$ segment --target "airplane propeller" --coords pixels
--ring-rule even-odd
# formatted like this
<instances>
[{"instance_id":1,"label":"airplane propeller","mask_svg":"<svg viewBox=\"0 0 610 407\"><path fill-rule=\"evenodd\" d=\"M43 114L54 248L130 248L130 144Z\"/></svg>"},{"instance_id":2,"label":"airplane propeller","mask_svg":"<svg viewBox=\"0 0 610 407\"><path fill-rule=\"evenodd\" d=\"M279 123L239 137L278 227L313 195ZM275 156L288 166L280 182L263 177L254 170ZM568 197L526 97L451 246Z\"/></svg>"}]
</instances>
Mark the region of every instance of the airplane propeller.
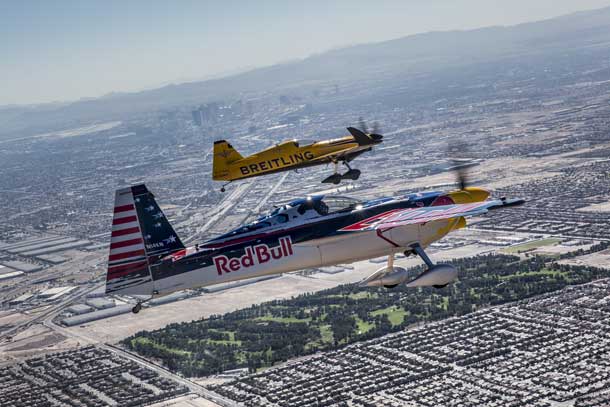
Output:
<instances>
[{"instance_id":1,"label":"airplane propeller","mask_svg":"<svg viewBox=\"0 0 610 407\"><path fill-rule=\"evenodd\" d=\"M365 133L368 133L367 125L363 118L361 116L359 119L359 126L361 130Z\"/></svg>"},{"instance_id":2,"label":"airplane propeller","mask_svg":"<svg viewBox=\"0 0 610 407\"><path fill-rule=\"evenodd\" d=\"M456 178L458 182L458 185L460 190L464 190L468 185L468 175L465 168L463 167L458 167L456 170Z\"/></svg>"},{"instance_id":3,"label":"airplane propeller","mask_svg":"<svg viewBox=\"0 0 610 407\"><path fill-rule=\"evenodd\" d=\"M463 190L468 187L469 181L469 175L467 169L472 164L452 158L451 161L452 165L449 169L455 173L456 181L459 187L459 190ZM451 142L448 147L448 156L452 157L458 154L463 154L468 151L468 149L465 144L458 142Z\"/></svg>"},{"instance_id":4,"label":"airplane propeller","mask_svg":"<svg viewBox=\"0 0 610 407\"><path fill-rule=\"evenodd\" d=\"M380 133L381 129L380 131L379 122L374 120L372 129L371 134L376 134Z\"/></svg>"},{"instance_id":5,"label":"airplane propeller","mask_svg":"<svg viewBox=\"0 0 610 407\"><path fill-rule=\"evenodd\" d=\"M379 140L383 139L383 135L379 134L381 133L381 130L378 122L376 120L373 124L373 128L370 134L371 138L372 138L375 140Z\"/></svg>"},{"instance_id":6,"label":"airplane propeller","mask_svg":"<svg viewBox=\"0 0 610 407\"><path fill-rule=\"evenodd\" d=\"M448 146L447 155L450 160L452 166L446 169L454 174L458 188L450 193L450 194L455 203L463 203L482 202L489 198L491 192L486 189L474 186L471 173L470 168L479 165L478 160L474 160L469 152L469 148L467 144L461 141L450 141ZM463 158L455 158L457 157L465 157Z\"/></svg>"},{"instance_id":7,"label":"airplane propeller","mask_svg":"<svg viewBox=\"0 0 610 407\"><path fill-rule=\"evenodd\" d=\"M381 130L380 129L379 124L377 121L373 122L373 127L371 131L370 132L366 123L362 117L360 117L359 120L359 126L361 131L375 141L380 141L383 139L383 135L380 134Z\"/></svg>"}]
</instances>

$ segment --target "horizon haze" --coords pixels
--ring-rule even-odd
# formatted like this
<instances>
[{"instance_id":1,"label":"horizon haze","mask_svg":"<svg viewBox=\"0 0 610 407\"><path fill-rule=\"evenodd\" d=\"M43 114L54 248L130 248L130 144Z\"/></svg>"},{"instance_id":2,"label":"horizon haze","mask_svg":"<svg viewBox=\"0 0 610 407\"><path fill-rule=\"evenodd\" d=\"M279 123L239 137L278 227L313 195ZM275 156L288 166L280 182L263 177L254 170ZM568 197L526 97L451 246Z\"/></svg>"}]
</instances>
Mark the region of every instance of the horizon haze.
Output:
<instances>
[{"instance_id":1,"label":"horizon haze","mask_svg":"<svg viewBox=\"0 0 610 407\"><path fill-rule=\"evenodd\" d=\"M499 1L467 0L456 2L442 0L433 2L411 1L407 2L387 1L380 4L340 1L327 5L317 1L302 5L273 1L262 6L240 1L224 2L186 2L171 7L161 2L112 2L86 4L70 1L51 3L33 1L3 5L0 15L0 32L5 40L0 45L4 61L0 68L5 90L0 96L0 106L25 105L74 101L119 93L154 89L165 85L199 81L226 76L256 68L302 59L329 51L354 45L378 42L434 31L466 30L492 26L506 26L546 19L583 10L609 6L609 0L566 1L538 1L534 4L520 0L511 3L510 8Z\"/></svg>"}]
</instances>

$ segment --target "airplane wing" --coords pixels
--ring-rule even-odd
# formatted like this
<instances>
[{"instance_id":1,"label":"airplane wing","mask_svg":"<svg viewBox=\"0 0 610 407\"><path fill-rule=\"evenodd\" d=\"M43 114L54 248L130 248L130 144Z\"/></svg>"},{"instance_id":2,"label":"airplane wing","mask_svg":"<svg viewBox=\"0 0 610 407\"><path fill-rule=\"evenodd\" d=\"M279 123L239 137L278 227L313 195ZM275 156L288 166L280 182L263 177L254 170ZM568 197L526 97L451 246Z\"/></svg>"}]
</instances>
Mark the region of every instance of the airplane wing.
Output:
<instances>
[{"instance_id":1,"label":"airplane wing","mask_svg":"<svg viewBox=\"0 0 610 407\"><path fill-rule=\"evenodd\" d=\"M356 147L346 147L346 148L322 155L315 157L315 160L327 160L331 161L332 158L339 159L340 159L349 154L349 151L353 150Z\"/></svg>"},{"instance_id":2,"label":"airplane wing","mask_svg":"<svg viewBox=\"0 0 610 407\"><path fill-rule=\"evenodd\" d=\"M313 161L316 161L330 163L336 161L345 161L350 162L358 156L370 150L370 149L359 150L355 152L349 152L355 148L351 147L343 150L337 151L316 157Z\"/></svg>"},{"instance_id":3,"label":"airplane wing","mask_svg":"<svg viewBox=\"0 0 610 407\"><path fill-rule=\"evenodd\" d=\"M438 220L451 219L461 217L469 217L483 214L491 210L511 206L521 205L525 201L518 199L508 200L504 199L464 204L458 204L428 207L400 209L389 211L361 221L343 228L339 231L362 231L379 229L384 230L406 225L422 224Z\"/></svg>"}]
</instances>

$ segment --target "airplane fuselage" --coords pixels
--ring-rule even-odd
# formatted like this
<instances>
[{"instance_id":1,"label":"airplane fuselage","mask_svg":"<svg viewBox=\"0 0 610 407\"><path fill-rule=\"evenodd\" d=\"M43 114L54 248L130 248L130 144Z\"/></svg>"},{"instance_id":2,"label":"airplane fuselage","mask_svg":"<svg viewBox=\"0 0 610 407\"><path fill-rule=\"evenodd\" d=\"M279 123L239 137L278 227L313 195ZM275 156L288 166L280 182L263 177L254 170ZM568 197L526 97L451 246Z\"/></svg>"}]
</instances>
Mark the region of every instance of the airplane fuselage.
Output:
<instances>
[{"instance_id":1,"label":"airplane fuselage","mask_svg":"<svg viewBox=\"0 0 610 407\"><path fill-rule=\"evenodd\" d=\"M227 173L223 178L217 177L216 180L238 180L287 170L304 168L332 161L334 155L338 155L347 152L354 154L366 149L370 149L370 146L361 146L350 136L301 146L294 142L288 141L253 155L244 158L231 164L228 169Z\"/></svg>"},{"instance_id":2,"label":"airplane fuselage","mask_svg":"<svg viewBox=\"0 0 610 407\"><path fill-rule=\"evenodd\" d=\"M451 265L436 264L426 255L424 248L454 230L465 227L467 218L484 214L491 210L524 204L522 199L504 199L488 200L489 192L481 188L467 187L448 192L424 192L395 197L386 197L364 202L348 196L310 196L285 203L253 221L194 247L186 247L173 229L154 197L144 184L116 189L106 279L106 294L162 296L178 290L198 288L227 282L331 265L344 264L388 255L387 266L381 268L360 283L369 286L393 287L410 279L407 285L411 287L425 286L444 287L457 278L457 270ZM418 254L428 268L417 277L411 278L406 270L394 266L394 254L402 252ZM141 309L141 301L132 309L135 314Z\"/></svg>"},{"instance_id":3,"label":"airplane fuselage","mask_svg":"<svg viewBox=\"0 0 610 407\"><path fill-rule=\"evenodd\" d=\"M416 197L393 200L346 212L333 214L284 227L269 227L259 233L255 230L249 233L228 234L209 241L195 248L188 248L182 253L175 253L151 264L150 268L154 283L153 291L160 296L173 291L305 269L353 262L383 256L393 252L400 252L408 249L411 244L418 242L424 247L455 229L463 226L456 218L440 223L402 226L382 232L372 230L356 230L364 220L393 211L433 204L435 200L446 203L446 196L442 200L438 193L426 193Z\"/></svg>"}]
</instances>

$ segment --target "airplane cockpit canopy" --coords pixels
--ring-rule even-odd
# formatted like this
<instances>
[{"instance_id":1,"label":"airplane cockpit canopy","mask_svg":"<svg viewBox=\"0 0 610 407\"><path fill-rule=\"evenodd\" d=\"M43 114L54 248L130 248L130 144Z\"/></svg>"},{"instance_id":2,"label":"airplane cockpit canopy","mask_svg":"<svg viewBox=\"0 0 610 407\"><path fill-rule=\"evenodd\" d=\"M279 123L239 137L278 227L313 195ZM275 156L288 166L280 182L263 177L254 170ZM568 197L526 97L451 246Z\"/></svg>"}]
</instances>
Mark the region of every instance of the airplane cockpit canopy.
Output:
<instances>
[{"instance_id":1,"label":"airplane cockpit canopy","mask_svg":"<svg viewBox=\"0 0 610 407\"><path fill-rule=\"evenodd\" d=\"M299 146L299 142L296 140L286 140L277 144L275 147L279 147L294 146L292 147L298 148Z\"/></svg>"},{"instance_id":2,"label":"airplane cockpit canopy","mask_svg":"<svg viewBox=\"0 0 610 407\"><path fill-rule=\"evenodd\" d=\"M295 148L311 146L317 142L315 140L307 139L292 139L290 140L285 140L278 143L275 146L269 147L270 149L280 147L295 147Z\"/></svg>"},{"instance_id":3,"label":"airplane cockpit canopy","mask_svg":"<svg viewBox=\"0 0 610 407\"><path fill-rule=\"evenodd\" d=\"M350 197L340 196L311 196L306 198L295 200L277 207L264 216L259 217L256 221L238 228L213 240L223 239L264 229L273 228L282 228L286 224L299 222L314 218L345 212L350 212L363 206L361 201Z\"/></svg>"},{"instance_id":4,"label":"airplane cockpit canopy","mask_svg":"<svg viewBox=\"0 0 610 407\"><path fill-rule=\"evenodd\" d=\"M362 202L354 198L342 196L329 196L323 200L329 209L329 213L334 213L354 210L358 205L362 205Z\"/></svg>"},{"instance_id":5,"label":"airplane cockpit canopy","mask_svg":"<svg viewBox=\"0 0 610 407\"><path fill-rule=\"evenodd\" d=\"M266 216L260 219L268 217L280 215L294 208L299 215L304 215L310 212L311 217L324 216L340 212L350 211L356 208L361 202L355 198L340 196L310 196L309 198L296 200L275 209ZM296 218L299 217L292 215Z\"/></svg>"}]
</instances>

